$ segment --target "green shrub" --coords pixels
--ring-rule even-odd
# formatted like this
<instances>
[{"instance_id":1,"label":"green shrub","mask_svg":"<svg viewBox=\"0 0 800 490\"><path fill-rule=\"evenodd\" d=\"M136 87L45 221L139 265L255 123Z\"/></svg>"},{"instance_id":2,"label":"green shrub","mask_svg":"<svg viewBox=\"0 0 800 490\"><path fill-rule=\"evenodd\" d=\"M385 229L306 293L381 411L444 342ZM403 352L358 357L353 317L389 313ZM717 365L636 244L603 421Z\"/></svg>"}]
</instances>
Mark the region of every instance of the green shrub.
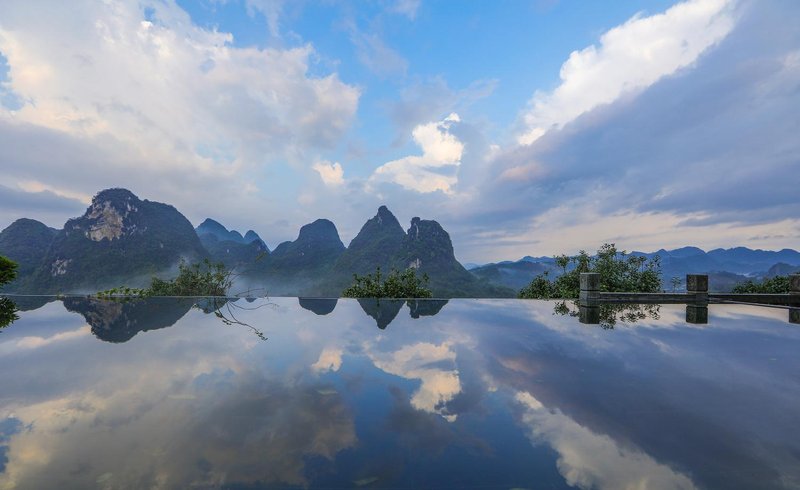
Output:
<instances>
[{"instance_id":1,"label":"green shrub","mask_svg":"<svg viewBox=\"0 0 800 490\"><path fill-rule=\"evenodd\" d=\"M188 264L181 260L177 277L170 280L164 280L152 277L150 287L142 289L125 287L114 288L96 293L98 297L129 296L147 297L152 296L226 296L232 283L233 276L231 271L227 270L223 263L213 263L207 259L200 263Z\"/></svg>"},{"instance_id":2,"label":"green shrub","mask_svg":"<svg viewBox=\"0 0 800 490\"><path fill-rule=\"evenodd\" d=\"M0 286L8 283L12 281L16 278L16 273L18 265L14 262L6 258L7 257L0 256Z\"/></svg>"},{"instance_id":3,"label":"green shrub","mask_svg":"<svg viewBox=\"0 0 800 490\"><path fill-rule=\"evenodd\" d=\"M409 268L401 272L393 269L383 281L380 268L377 268L375 273L362 276L354 274L354 283L342 292L342 297L361 298L432 298L432 293L428 286L429 279L426 273L420 279L416 275L416 269Z\"/></svg>"},{"instance_id":4,"label":"green shrub","mask_svg":"<svg viewBox=\"0 0 800 490\"><path fill-rule=\"evenodd\" d=\"M757 283L751 280L738 284L732 289L733 293L748 293L783 294L790 293L790 282L788 276L776 276L776 277L764 279L763 281Z\"/></svg>"},{"instance_id":5,"label":"green shrub","mask_svg":"<svg viewBox=\"0 0 800 490\"><path fill-rule=\"evenodd\" d=\"M17 310L16 304L8 298L0 297L0 329L1 329L9 325L18 319Z\"/></svg>"},{"instance_id":6,"label":"green shrub","mask_svg":"<svg viewBox=\"0 0 800 490\"><path fill-rule=\"evenodd\" d=\"M518 297L532 299L578 298L580 289L580 274L584 272L595 272L600 274L600 290L607 292L657 292L661 290L660 275L661 271L660 258L657 256L649 260L645 257L628 255L625 251L618 251L614 244L604 244L594 256L590 256L584 251L580 251L578 255L570 257L565 255L557 256L554 262L563 271L556 279L550 280L547 273L536 276L528 286L519 291Z\"/></svg>"}]
</instances>

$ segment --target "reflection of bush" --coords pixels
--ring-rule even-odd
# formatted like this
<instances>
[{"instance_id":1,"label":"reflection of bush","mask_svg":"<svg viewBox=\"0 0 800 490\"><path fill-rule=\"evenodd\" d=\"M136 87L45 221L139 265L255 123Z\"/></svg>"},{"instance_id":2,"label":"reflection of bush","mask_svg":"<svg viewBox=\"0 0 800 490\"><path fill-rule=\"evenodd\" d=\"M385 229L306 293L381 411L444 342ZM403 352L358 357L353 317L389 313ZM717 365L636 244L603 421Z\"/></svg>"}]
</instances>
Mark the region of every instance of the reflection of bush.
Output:
<instances>
[{"instance_id":1,"label":"reflection of bush","mask_svg":"<svg viewBox=\"0 0 800 490\"><path fill-rule=\"evenodd\" d=\"M0 300L0 328L3 328L9 325L15 321L19 318L17 314L17 308L14 302L8 298L2 297Z\"/></svg>"},{"instance_id":2,"label":"reflection of bush","mask_svg":"<svg viewBox=\"0 0 800 490\"><path fill-rule=\"evenodd\" d=\"M592 322L598 324L604 329L613 329L617 323L634 323L649 319L658 320L660 317L660 305L652 304L602 304L591 308L597 308L598 312L598 322ZM559 301L554 307L554 314L577 317L581 314L577 301L569 304L565 301Z\"/></svg>"}]
</instances>

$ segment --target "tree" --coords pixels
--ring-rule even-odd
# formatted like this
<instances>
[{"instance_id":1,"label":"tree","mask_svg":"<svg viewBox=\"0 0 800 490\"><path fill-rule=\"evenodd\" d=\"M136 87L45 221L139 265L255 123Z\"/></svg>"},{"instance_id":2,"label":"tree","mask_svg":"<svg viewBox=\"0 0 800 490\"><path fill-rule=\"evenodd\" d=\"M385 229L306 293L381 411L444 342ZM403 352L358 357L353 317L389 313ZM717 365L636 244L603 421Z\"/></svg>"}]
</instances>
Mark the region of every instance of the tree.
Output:
<instances>
[{"instance_id":1,"label":"tree","mask_svg":"<svg viewBox=\"0 0 800 490\"><path fill-rule=\"evenodd\" d=\"M757 283L751 280L746 281L735 286L732 290L733 293L738 293L743 294L747 293L766 294L786 294L790 292L790 281L788 276L777 276L772 278L767 278L762 281Z\"/></svg>"},{"instance_id":2,"label":"tree","mask_svg":"<svg viewBox=\"0 0 800 490\"><path fill-rule=\"evenodd\" d=\"M608 292L657 292L661 290L661 272L660 257L656 256L651 259L641 256L628 255L625 251L618 251L614 244L603 244L594 256L590 256L584 251L580 251L578 255L572 257L564 255L555 257L555 263L561 270L561 274L551 281L546 273L536 276L531 283L519 292L518 297L531 299L578 298L580 289L580 274L584 272L595 272L600 274L600 290Z\"/></svg>"},{"instance_id":3,"label":"tree","mask_svg":"<svg viewBox=\"0 0 800 490\"><path fill-rule=\"evenodd\" d=\"M420 279L416 275L416 269L409 268L401 272L393 269L383 282L380 268L378 267L375 273L362 276L354 274L354 283L342 292L342 297L361 298L432 298L432 293L428 286L429 279L426 273Z\"/></svg>"},{"instance_id":4,"label":"tree","mask_svg":"<svg viewBox=\"0 0 800 490\"><path fill-rule=\"evenodd\" d=\"M14 262L3 256L0 256L0 286L4 285L12 281L16 278L17 269L18 265Z\"/></svg>"},{"instance_id":5,"label":"tree","mask_svg":"<svg viewBox=\"0 0 800 490\"><path fill-rule=\"evenodd\" d=\"M200 263L188 264L181 260L177 277L170 280L164 280L153 277L148 288L142 289L123 287L115 288L96 293L100 297L125 296L137 296L141 297L158 296L226 296L232 284L233 278L233 273L225 268L224 263L213 263L207 259Z\"/></svg>"}]
</instances>

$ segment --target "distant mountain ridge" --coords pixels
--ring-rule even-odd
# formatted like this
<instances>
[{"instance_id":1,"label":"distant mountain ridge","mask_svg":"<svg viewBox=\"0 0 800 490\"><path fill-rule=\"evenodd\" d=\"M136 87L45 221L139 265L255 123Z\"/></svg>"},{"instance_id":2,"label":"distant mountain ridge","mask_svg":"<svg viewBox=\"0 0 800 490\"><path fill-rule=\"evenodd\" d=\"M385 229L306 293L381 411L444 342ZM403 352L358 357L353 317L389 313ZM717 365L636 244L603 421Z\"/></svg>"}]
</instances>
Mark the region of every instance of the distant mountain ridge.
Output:
<instances>
[{"instance_id":1,"label":"distant mountain ridge","mask_svg":"<svg viewBox=\"0 0 800 490\"><path fill-rule=\"evenodd\" d=\"M380 206L374 216L367 221L346 248L333 221L318 219L301 227L295 240L281 243L272 251L255 231L249 230L243 235L210 218L194 228L184 215L170 205L141 199L126 189L108 189L98 193L82 216L68 220L61 231L22 217L0 232L0 253L19 263L19 279L4 288L6 292L48 293L63 292L91 292L118 285L143 286L153 275L172 276L179 260L212 259L234 269L243 288L264 289L271 295L337 297L352 281L353 274L373 273L379 266L384 273L414 267L420 275L428 274L434 297L511 297L537 275L545 272L558 274L553 258L525 256L519 260L487 264L467 270L456 260L451 237L437 221L413 217L406 231L386 206ZM789 249L777 251L754 250L744 247L706 251L695 246L649 253L631 252L646 257L661 256L664 287L674 275L682 278L688 273L709 273L713 287L727 288L749 278L768 277L800 270L800 252Z\"/></svg>"},{"instance_id":2,"label":"distant mountain ridge","mask_svg":"<svg viewBox=\"0 0 800 490\"><path fill-rule=\"evenodd\" d=\"M97 194L83 216L68 220L62 230L57 231L46 248L40 247L35 254L41 254L32 273L20 280L19 289L38 293L73 292L89 291L119 285L122 280L139 286L151 276L173 267L181 258L198 259L208 256L189 221L172 206L139 198L126 189L107 189ZM2 235L19 237L19 232L11 227L3 230ZM40 235L47 236L40 226L34 225ZM0 247L0 253L5 253L5 249Z\"/></svg>"},{"instance_id":3,"label":"distant mountain ridge","mask_svg":"<svg viewBox=\"0 0 800 490\"><path fill-rule=\"evenodd\" d=\"M214 219L206 218L195 230L202 244L215 262L221 262L231 269L246 268L258 260L268 255L270 251L266 244L254 231L250 229L243 237L237 230L229 230Z\"/></svg>"},{"instance_id":4,"label":"distant mountain ridge","mask_svg":"<svg viewBox=\"0 0 800 490\"><path fill-rule=\"evenodd\" d=\"M670 250L661 249L655 252L631 252L631 255L645 257L649 259L659 255L662 268L662 287L666 289L670 288L670 278L677 277L683 281L686 275L692 273L708 274L711 288L720 291L729 291L735 284L748 280L787 274L800 269L800 252L790 249L775 251L737 247L728 249L718 248L707 252L693 245ZM526 256L517 261L505 261L489 264L471 269L471 273L492 283L518 289L529 283L536 275L546 272L556 276L560 271L555 265L553 258Z\"/></svg>"}]
</instances>

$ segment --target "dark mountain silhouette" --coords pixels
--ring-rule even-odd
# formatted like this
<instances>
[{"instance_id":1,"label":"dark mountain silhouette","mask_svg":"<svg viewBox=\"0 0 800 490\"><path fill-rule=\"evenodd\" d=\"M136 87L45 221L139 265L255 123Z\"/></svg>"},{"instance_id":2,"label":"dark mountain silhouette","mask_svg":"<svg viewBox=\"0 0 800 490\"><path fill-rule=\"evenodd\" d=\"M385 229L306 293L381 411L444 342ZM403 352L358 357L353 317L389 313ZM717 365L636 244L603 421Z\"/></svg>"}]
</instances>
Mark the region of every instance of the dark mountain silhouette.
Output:
<instances>
[{"instance_id":1,"label":"dark mountain silhouette","mask_svg":"<svg viewBox=\"0 0 800 490\"><path fill-rule=\"evenodd\" d=\"M789 249L777 251L754 250L744 247L739 247L728 249L717 249L707 252L697 247L688 246L672 250L661 249L655 252L648 253L635 251L630 254L650 258L660 256L662 275L662 287L667 290L671 289L671 278L676 277L683 281L686 275L693 273L708 274L711 291L729 291L737 284L748 280L787 274L800 269L800 252ZM552 278L561 272L555 265L552 258L527 256L516 262L501 262L487 265L470 270L472 274L498 285L520 288L519 284L527 285L535 276L548 270Z\"/></svg>"},{"instance_id":2,"label":"dark mountain silhouette","mask_svg":"<svg viewBox=\"0 0 800 490\"><path fill-rule=\"evenodd\" d=\"M430 280L429 285L435 297L511 296L513 291L484 282L469 273L456 259L449 235L436 221L413 218L409 229L404 231L396 218L386 206L381 206L375 216L367 221L334 266L328 278L323 282L318 293L337 295L353 281L353 274L373 273L379 266L385 275L392 269L401 271L411 267L416 268L419 277L427 273Z\"/></svg>"},{"instance_id":3,"label":"dark mountain silhouette","mask_svg":"<svg viewBox=\"0 0 800 490\"><path fill-rule=\"evenodd\" d=\"M319 219L300 228L297 240L284 242L278 245L267 258L254 265L250 270L245 272L246 280L257 282L265 286L271 296L296 296L301 295L326 296L338 296L340 291L333 294L329 291L321 291L319 285L328 275L337 259L341 256L345 249L334 224L326 219Z\"/></svg>"},{"instance_id":4,"label":"dark mountain silhouette","mask_svg":"<svg viewBox=\"0 0 800 490\"><path fill-rule=\"evenodd\" d=\"M419 299L407 300L407 305L409 308L410 316L415 319L417 319L423 316L433 316L439 313L442 309L449 301L445 300Z\"/></svg>"},{"instance_id":5,"label":"dark mountain silhouette","mask_svg":"<svg viewBox=\"0 0 800 490\"><path fill-rule=\"evenodd\" d=\"M11 292L25 288L25 283L41 264L58 231L45 225L38 221L25 218L20 218L0 232L0 255L7 257L18 264L17 275L18 279L4 287L3 291Z\"/></svg>"},{"instance_id":6,"label":"dark mountain silhouette","mask_svg":"<svg viewBox=\"0 0 800 490\"><path fill-rule=\"evenodd\" d=\"M372 298L363 298L357 300L362 309L366 314L374 319L379 329L385 329L395 318L404 304L403 300L382 299Z\"/></svg>"},{"instance_id":7,"label":"dark mountain silhouette","mask_svg":"<svg viewBox=\"0 0 800 490\"><path fill-rule=\"evenodd\" d=\"M192 260L207 257L207 253L201 244L190 222L172 206L139 198L126 189L110 189L98 193L83 216L69 220L54 238L42 262L33 275L27 288L39 292L78 291L82 289L96 290L100 288L116 286L124 282L131 285L137 285L148 281L150 276L173 267L183 257Z\"/></svg>"},{"instance_id":8,"label":"dark mountain silhouette","mask_svg":"<svg viewBox=\"0 0 800 490\"><path fill-rule=\"evenodd\" d=\"M303 308L316 314L322 316L332 313L335 309L338 301L336 298L298 298L299 305Z\"/></svg>"},{"instance_id":9,"label":"dark mountain silhouette","mask_svg":"<svg viewBox=\"0 0 800 490\"><path fill-rule=\"evenodd\" d=\"M479 278L492 283L518 290L528 285L534 277L545 272L554 270L555 266L549 263L532 262L524 258L516 262L505 262L489 264L471 269L469 272Z\"/></svg>"},{"instance_id":10,"label":"dark mountain silhouette","mask_svg":"<svg viewBox=\"0 0 800 490\"><path fill-rule=\"evenodd\" d=\"M367 221L345 251L337 261L334 268L334 274L345 277L348 284L353 274L364 274L374 272L376 268L380 267L386 272L394 265L403 245L406 234L396 217L390 212L386 206L381 206L375 216Z\"/></svg>"},{"instance_id":11,"label":"dark mountain silhouette","mask_svg":"<svg viewBox=\"0 0 800 490\"><path fill-rule=\"evenodd\" d=\"M269 254L269 249L263 240L253 231L249 230L244 237L235 230L229 230L217 221L207 218L195 229L202 244L214 262L222 262L228 269L246 270L252 267L257 261L263 260Z\"/></svg>"},{"instance_id":12,"label":"dark mountain silhouette","mask_svg":"<svg viewBox=\"0 0 800 490\"><path fill-rule=\"evenodd\" d=\"M191 309L195 302L194 298L148 298L129 301L112 301L93 298L68 297L63 300L65 308L69 311L81 314L91 327L91 331L98 339L115 343L127 342L140 332L170 327L176 323Z\"/></svg>"},{"instance_id":13,"label":"dark mountain silhouette","mask_svg":"<svg viewBox=\"0 0 800 490\"><path fill-rule=\"evenodd\" d=\"M406 231L385 205L366 222L346 249L335 226L330 220L319 219L302 227L296 240L281 243L271 253L261 238L251 229L243 235L209 218L195 228L172 206L140 199L126 189L108 189L97 194L83 216L69 220L62 230L55 230L37 221L22 218L0 232L0 253L19 263L19 279L5 288L5 292L51 293L58 292L90 292L121 285L140 287L148 284L153 275L172 276L179 260L213 259L240 273L238 287L263 288L271 295L338 297L352 282L354 274L373 273L379 266L386 275L393 269L404 270L410 267L430 279L429 285L435 297L512 297L536 275L547 271L554 276L559 273L552 258L524 256L521 260L487 264L468 271L457 261L449 234L437 221L414 217ZM661 256L663 286L668 289L672 276L682 278L688 273L708 273L712 278L712 289L724 290L743 280L793 272L800 268L800 252L788 249L777 251L754 250L742 247L704 251L695 246L648 253L632 252L646 257Z\"/></svg>"}]
</instances>

